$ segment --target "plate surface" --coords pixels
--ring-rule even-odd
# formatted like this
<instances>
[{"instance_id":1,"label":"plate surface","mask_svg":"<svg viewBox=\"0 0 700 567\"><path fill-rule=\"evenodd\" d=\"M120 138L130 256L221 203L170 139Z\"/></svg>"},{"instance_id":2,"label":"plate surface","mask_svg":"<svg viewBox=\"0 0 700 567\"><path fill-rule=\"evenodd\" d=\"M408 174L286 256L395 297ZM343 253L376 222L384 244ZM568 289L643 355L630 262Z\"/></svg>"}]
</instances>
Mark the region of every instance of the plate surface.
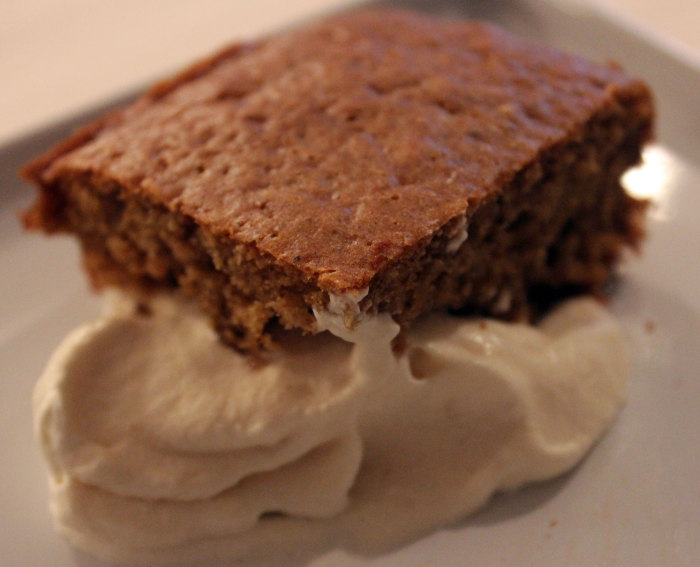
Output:
<instances>
[{"instance_id":1,"label":"plate surface","mask_svg":"<svg viewBox=\"0 0 700 567\"><path fill-rule=\"evenodd\" d=\"M605 438L576 470L560 479L497 498L482 512L386 555L358 559L339 549L310 561L313 566L509 565L530 566L590 565L640 566L696 566L700 553L700 350L697 346L700 335L700 225L695 218L700 207L700 98L700 71L690 59L673 55L641 38L631 26L571 2L552 4L529 1L477 1L464 6L445 1L413 1L402 4L448 16L488 18L518 33L600 59L610 57L649 81L657 95L660 118L658 142L645 153L645 165L624 179L632 192L653 199L648 242L641 257L630 257L622 271L621 284L612 305L628 336L633 372L628 405ZM68 239L21 234L15 212L30 203L32 191L15 178L16 168L87 118L85 114L0 147L0 509L0 563L6 565L70 567L78 561L52 529L47 504L45 469L32 435L30 392L50 353L67 331L97 313L99 300L90 295L78 266L77 246Z\"/></svg>"}]
</instances>

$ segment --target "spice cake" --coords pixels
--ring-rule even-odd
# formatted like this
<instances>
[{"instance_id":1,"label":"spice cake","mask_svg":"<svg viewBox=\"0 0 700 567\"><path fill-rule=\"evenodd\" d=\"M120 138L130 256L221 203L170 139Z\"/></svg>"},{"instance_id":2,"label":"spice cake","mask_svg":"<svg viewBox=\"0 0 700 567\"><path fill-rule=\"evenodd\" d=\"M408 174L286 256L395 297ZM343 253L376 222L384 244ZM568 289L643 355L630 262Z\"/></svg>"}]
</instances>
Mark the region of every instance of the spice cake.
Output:
<instances>
[{"instance_id":1,"label":"spice cake","mask_svg":"<svg viewBox=\"0 0 700 567\"><path fill-rule=\"evenodd\" d=\"M333 298L354 297L363 313L388 312L405 327L424 311L446 307L507 317L528 314L534 296L563 289L599 290L626 245L635 246L642 234L639 218L644 205L625 194L618 181L622 172L639 160L641 146L651 136L653 111L648 87L611 64L599 64L524 41L486 23L443 21L405 11L369 10L340 15L295 31L228 48L147 92L131 105L89 125L24 169L24 175L40 186L39 199L24 217L27 228L74 233L81 241L86 269L96 287L115 285L143 292L168 286L196 299L226 342L246 351L270 345L274 327L316 331L313 309L324 310Z\"/></svg>"}]
</instances>

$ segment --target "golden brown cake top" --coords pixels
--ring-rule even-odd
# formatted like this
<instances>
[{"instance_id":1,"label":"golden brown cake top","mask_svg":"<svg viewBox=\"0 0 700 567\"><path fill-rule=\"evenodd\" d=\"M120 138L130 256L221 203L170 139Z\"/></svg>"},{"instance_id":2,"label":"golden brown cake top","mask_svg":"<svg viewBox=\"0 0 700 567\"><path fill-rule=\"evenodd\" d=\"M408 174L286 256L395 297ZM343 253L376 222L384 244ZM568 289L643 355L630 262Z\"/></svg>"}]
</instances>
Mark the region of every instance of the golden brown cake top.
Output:
<instances>
[{"instance_id":1,"label":"golden brown cake top","mask_svg":"<svg viewBox=\"0 0 700 567\"><path fill-rule=\"evenodd\" d=\"M36 163L33 173L48 184L61 177L89 174L98 183L115 181L136 195L185 214L215 234L252 246L281 264L294 267L325 290L339 293L366 288L377 272L432 235L452 219L466 215L548 147L570 138L598 107L613 103L615 90L636 85L619 70L530 44L484 23L444 22L406 12L380 10L350 13L256 43L233 47L169 83L158 86L130 107L87 129L50 158Z\"/></svg>"}]
</instances>

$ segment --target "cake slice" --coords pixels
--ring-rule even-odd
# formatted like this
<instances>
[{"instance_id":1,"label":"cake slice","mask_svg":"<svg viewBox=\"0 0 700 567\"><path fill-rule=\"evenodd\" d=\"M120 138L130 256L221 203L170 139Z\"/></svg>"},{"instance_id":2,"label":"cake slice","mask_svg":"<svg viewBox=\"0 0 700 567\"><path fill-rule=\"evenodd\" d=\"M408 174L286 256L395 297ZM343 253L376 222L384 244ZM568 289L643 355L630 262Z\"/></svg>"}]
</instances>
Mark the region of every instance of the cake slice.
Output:
<instances>
[{"instance_id":1,"label":"cake slice","mask_svg":"<svg viewBox=\"0 0 700 567\"><path fill-rule=\"evenodd\" d=\"M639 161L641 145L652 135L653 106L648 88L615 66L599 64L526 42L486 23L443 21L405 11L373 10L349 13L253 43L234 45L150 90L130 106L107 115L26 166L23 174L39 186L39 198L24 217L27 228L74 233L81 241L86 268L95 287L118 286L142 293L168 287L197 300L225 342L245 351L270 346L276 327L314 333L319 329L313 312L356 304L362 313L389 313L404 327L427 310L446 307L511 318L529 313L534 298L564 290L597 290L604 284L625 246L636 246L641 236L640 213L645 205L627 195L618 182L623 171Z\"/></svg>"}]
</instances>

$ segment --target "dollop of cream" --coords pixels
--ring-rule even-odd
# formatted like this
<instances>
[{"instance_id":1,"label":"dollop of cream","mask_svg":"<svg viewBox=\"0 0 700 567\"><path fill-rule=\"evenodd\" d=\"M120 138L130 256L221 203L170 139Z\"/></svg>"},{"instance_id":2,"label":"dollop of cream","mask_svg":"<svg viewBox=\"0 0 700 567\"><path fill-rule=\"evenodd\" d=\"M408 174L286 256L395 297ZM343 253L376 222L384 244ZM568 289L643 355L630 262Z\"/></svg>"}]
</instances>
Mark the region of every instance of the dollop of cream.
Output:
<instances>
[{"instance_id":1,"label":"dollop of cream","mask_svg":"<svg viewBox=\"0 0 700 567\"><path fill-rule=\"evenodd\" d=\"M459 518L483 505L493 493L555 476L574 466L603 432L624 402L627 372L624 342L615 320L592 299L570 300L536 326L432 314L413 328L400 355L391 349L399 328L388 316L362 317L350 331L341 321L346 311L317 315L320 328L339 333L344 341L327 332L313 337L288 336L280 349L255 362L223 346L198 313L164 296L144 315L122 297L115 300L101 318L74 331L55 352L36 387L34 400L36 432L49 465L52 507L57 527L74 546L107 561L131 564L199 564L293 554L299 550L339 546L358 551L383 550Z\"/></svg>"}]
</instances>

